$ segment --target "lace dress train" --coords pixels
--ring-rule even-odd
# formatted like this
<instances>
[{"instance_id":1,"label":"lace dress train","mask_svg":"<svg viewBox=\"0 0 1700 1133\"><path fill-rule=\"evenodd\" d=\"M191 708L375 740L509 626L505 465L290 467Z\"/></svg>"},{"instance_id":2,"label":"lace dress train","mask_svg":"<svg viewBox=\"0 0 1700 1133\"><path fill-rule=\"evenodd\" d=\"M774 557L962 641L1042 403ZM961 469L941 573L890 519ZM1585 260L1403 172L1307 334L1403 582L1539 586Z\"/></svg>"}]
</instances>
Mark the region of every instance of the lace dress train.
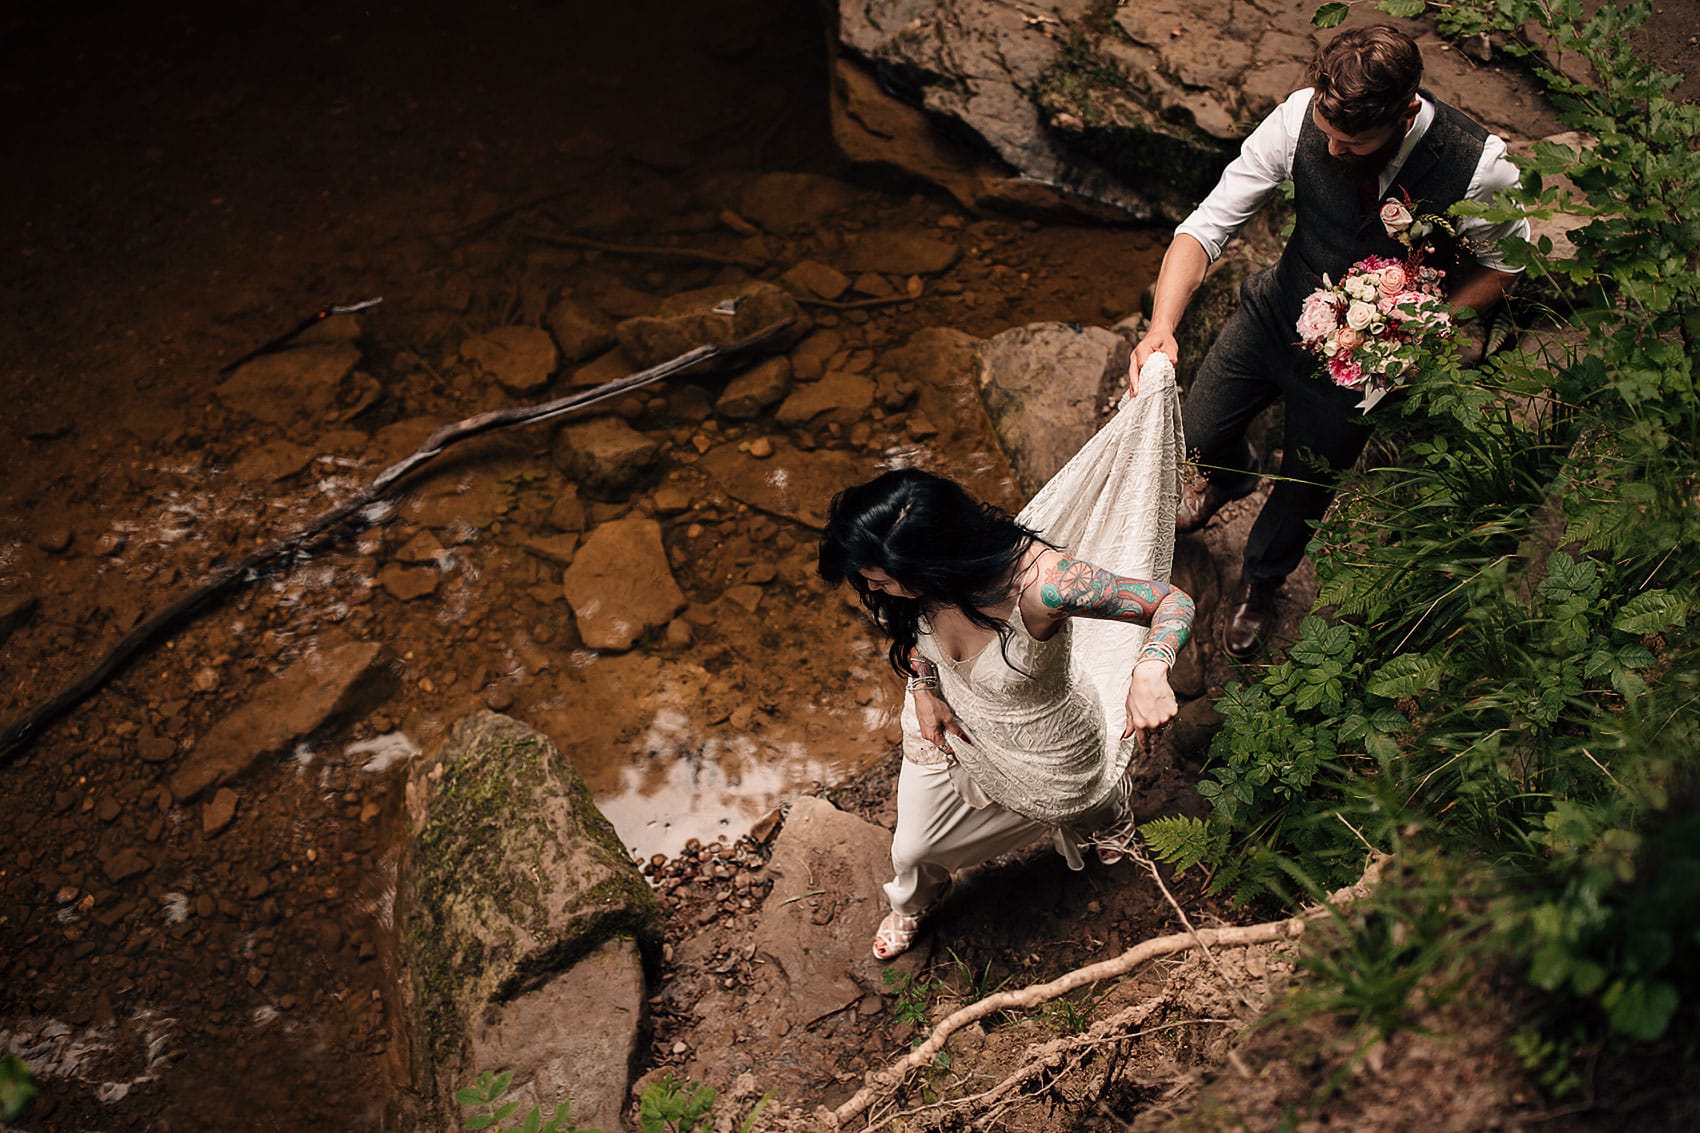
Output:
<instances>
[{"instance_id":1,"label":"lace dress train","mask_svg":"<svg viewBox=\"0 0 1700 1133\"><path fill-rule=\"evenodd\" d=\"M1032 638L1018 612L1012 614L1004 644L994 639L978 656L954 663L924 634L918 648L940 671L940 691L973 741L952 740L952 755L921 737L912 697L906 698L902 719L904 753L893 847L894 881L885 888L895 910L915 913L925 907L951 870L982 861L1048 830L1073 869L1081 866L1079 847L1125 810L1124 778L1139 750L1135 740L1122 741L1128 680L1146 629L1118 623L1073 618L1046 642ZM1158 354L1142 368L1139 397L1124 400L1117 413L1032 499L1019 518L1072 555L1126 576L1167 581L1172 561L1184 446L1173 366Z\"/></svg>"}]
</instances>

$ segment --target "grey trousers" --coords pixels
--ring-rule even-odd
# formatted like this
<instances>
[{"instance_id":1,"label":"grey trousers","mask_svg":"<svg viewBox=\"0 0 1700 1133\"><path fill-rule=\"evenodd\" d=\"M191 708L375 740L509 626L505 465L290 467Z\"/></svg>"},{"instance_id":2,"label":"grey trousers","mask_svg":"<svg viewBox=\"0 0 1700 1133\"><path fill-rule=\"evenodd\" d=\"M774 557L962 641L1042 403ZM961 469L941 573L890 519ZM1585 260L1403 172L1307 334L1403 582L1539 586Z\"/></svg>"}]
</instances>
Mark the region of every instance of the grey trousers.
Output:
<instances>
[{"instance_id":1,"label":"grey trousers","mask_svg":"<svg viewBox=\"0 0 1700 1133\"><path fill-rule=\"evenodd\" d=\"M1285 405L1282 457L1274 489L1254 523L1245 547L1243 573L1250 580L1278 583L1299 564L1314 527L1331 502L1339 476L1356 461L1372 433L1368 420L1356 407L1362 393L1334 385L1312 355L1296 345L1296 327L1280 328L1267 312L1271 304L1261 292L1273 283L1253 276L1242 289L1242 301L1207 354L1185 396L1182 411L1187 448L1210 481L1232 494L1251 488L1259 467L1245 435L1255 415L1280 399Z\"/></svg>"}]
</instances>

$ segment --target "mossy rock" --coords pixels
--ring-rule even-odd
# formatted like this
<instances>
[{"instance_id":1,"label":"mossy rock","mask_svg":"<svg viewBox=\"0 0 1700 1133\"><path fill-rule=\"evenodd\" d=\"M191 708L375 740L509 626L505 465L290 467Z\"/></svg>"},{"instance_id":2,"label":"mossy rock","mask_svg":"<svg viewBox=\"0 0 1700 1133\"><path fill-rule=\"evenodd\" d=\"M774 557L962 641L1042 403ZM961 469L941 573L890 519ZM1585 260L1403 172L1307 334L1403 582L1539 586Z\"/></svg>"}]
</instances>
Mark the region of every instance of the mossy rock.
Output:
<instances>
[{"instance_id":1,"label":"mossy rock","mask_svg":"<svg viewBox=\"0 0 1700 1133\"><path fill-rule=\"evenodd\" d=\"M411 989L416 1080L430 1093L439 1074L456 1072L472 1024L489 1010L547 981L612 939L633 939L653 975L660 952L660 907L611 825L597 808L581 776L548 739L517 719L482 711L459 722L436 760L419 761L409 785L411 828L402 870L398 910L401 952Z\"/></svg>"}]
</instances>

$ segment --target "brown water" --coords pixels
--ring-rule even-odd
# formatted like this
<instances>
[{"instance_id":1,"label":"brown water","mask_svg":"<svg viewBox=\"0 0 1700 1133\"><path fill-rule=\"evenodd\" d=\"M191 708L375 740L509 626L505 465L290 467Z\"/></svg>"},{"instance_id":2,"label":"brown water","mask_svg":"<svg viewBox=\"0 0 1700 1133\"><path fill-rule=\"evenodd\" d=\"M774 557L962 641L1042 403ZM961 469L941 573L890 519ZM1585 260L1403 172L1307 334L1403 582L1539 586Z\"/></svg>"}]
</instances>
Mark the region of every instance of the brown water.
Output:
<instances>
[{"instance_id":1,"label":"brown water","mask_svg":"<svg viewBox=\"0 0 1700 1133\"><path fill-rule=\"evenodd\" d=\"M3 149L12 222L0 237L0 429L0 616L26 598L37 608L0 642L0 714L10 719L70 678L134 622L217 565L346 497L436 425L515 400L460 359L461 341L501 325L532 324L564 293L619 316L729 275L721 265L562 248L552 236L680 246L759 260L769 280L807 259L832 264L853 236L888 229L923 230L962 252L909 303L814 315L837 340L829 365L918 385L910 401L853 423L796 430L700 413L725 377L683 380L618 408L664 446L660 464L624 499L588 503L586 523L654 513L688 606L689 645L656 633L621 655L584 650L561 590L561 568L526 545L559 537L563 480L542 429L475 443L418 482L385 523L263 579L155 649L0 774L0 1045L25 1051L45 1084L26 1129L378 1126L399 1072L382 951L395 881L398 758L433 748L456 718L492 703L546 731L573 760L636 856L674 852L690 838L735 837L794 793L844 781L890 748L895 684L860 614L811 581L813 530L729 499L700 454L755 441L844 452L859 471L920 461L1012 502L967 385L929 370L895 373L897 350L921 329L949 326L980 337L1038 319L1101 322L1135 309L1159 248L1155 236L963 216L948 200L866 180L825 220L745 236L720 219L760 174L797 169L842 176L828 141L826 36L812 5L400 4L331 8L302 4L17 12L0 19L0 89L12 107ZM300 659L345 638L383 644L389 685L381 704L235 781L236 817L215 830L202 804L176 805L162 784L211 728ZM359 323L360 373L323 414L266 425L215 397L219 367L331 301L385 296ZM385 584L397 569L430 589L409 600ZM668 487L688 494L683 512L657 502ZM410 563L425 533L442 552Z\"/></svg>"}]
</instances>

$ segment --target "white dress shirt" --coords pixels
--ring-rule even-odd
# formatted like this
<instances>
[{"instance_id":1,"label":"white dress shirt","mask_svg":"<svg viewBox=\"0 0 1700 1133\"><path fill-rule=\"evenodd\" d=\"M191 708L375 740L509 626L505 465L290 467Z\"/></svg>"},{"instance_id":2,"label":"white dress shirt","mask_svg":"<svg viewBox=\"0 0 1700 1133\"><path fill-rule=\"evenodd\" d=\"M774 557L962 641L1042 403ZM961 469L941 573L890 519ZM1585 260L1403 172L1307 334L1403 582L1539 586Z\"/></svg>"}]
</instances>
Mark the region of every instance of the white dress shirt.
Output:
<instances>
[{"instance_id":1,"label":"white dress shirt","mask_svg":"<svg viewBox=\"0 0 1700 1133\"><path fill-rule=\"evenodd\" d=\"M1214 263L1227 243L1249 217L1259 210L1284 181L1291 180L1298 138L1310 112L1313 87L1294 92L1245 139L1238 157L1228 165L1214 189L1175 231L1194 237ZM1474 217L1455 220L1459 236L1467 238L1479 264L1500 272L1518 272L1523 269L1505 263L1501 241L1513 236L1527 240L1531 231L1525 218L1495 225ZM1505 142L1492 133L1485 140L1480 159L1464 198L1485 203L1518 181L1518 169L1507 159ZM1378 188L1378 200L1384 196L1413 148L1425 136L1437 113L1432 101L1419 97L1420 106L1397 153L1383 171Z\"/></svg>"}]
</instances>

